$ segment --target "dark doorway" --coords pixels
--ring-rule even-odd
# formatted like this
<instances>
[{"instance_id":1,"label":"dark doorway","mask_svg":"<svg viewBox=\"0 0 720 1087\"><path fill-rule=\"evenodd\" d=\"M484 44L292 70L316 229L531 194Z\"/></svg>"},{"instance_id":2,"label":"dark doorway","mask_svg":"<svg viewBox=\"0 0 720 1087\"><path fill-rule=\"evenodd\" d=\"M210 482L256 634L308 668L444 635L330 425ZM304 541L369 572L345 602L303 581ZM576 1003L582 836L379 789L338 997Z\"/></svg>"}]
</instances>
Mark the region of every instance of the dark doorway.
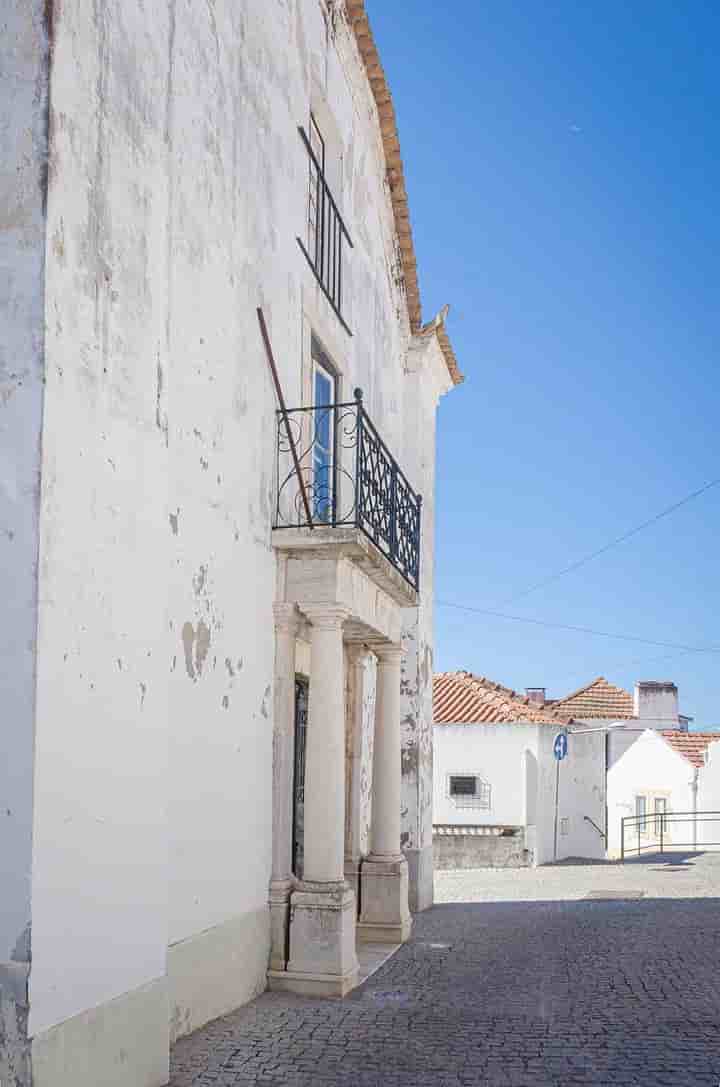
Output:
<instances>
[{"instance_id":1,"label":"dark doorway","mask_svg":"<svg viewBox=\"0 0 720 1087\"><path fill-rule=\"evenodd\" d=\"M294 874L299 878L303 879L304 812L305 758L309 683L305 677L296 677L295 683L294 764L292 864Z\"/></svg>"}]
</instances>

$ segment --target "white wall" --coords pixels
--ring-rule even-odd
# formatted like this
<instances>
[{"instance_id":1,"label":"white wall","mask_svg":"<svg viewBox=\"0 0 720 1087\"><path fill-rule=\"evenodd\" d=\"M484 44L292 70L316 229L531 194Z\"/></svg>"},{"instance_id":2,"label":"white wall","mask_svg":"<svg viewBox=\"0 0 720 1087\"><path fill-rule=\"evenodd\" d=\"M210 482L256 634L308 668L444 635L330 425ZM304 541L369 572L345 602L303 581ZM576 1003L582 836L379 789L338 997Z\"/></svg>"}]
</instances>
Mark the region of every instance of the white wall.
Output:
<instances>
[{"instance_id":1,"label":"white wall","mask_svg":"<svg viewBox=\"0 0 720 1087\"><path fill-rule=\"evenodd\" d=\"M525 750L537 753L539 727L529 724L474 724L443 724L434 726L433 824L525 826ZM477 774L491 786L491 810L460 806L447 795L447 779L450 774Z\"/></svg>"},{"instance_id":2,"label":"white wall","mask_svg":"<svg viewBox=\"0 0 720 1087\"><path fill-rule=\"evenodd\" d=\"M43 398L43 360L45 217L44 201L47 158L47 39L42 0L11 0L0 8L0 615L0 732L2 737L0 769L0 963L9 959L30 919L32 796L40 456L40 439Z\"/></svg>"},{"instance_id":3,"label":"white wall","mask_svg":"<svg viewBox=\"0 0 720 1087\"><path fill-rule=\"evenodd\" d=\"M421 521L420 601L418 607L405 610L403 621L403 650L401 698L402 771L401 800L402 817L401 840L409 865L411 910L420 910L432 904L433 738L432 710L434 562L436 415L439 398L450 388L448 373L435 336L417 342L408 354L404 410L403 468L423 497Z\"/></svg>"},{"instance_id":4,"label":"white wall","mask_svg":"<svg viewBox=\"0 0 720 1087\"><path fill-rule=\"evenodd\" d=\"M359 384L376 425L403 465L407 381L403 368L409 333L401 288L394 273L394 229L376 110L353 36L340 19L333 39L316 0L277 4L149 5L139 0L94 6L65 0L56 17L51 101L52 161L48 208L46 398L43 462L33 915L32 1030L37 1031L164 975L168 942L184 956L189 941L234 920L234 939L251 941L255 957L233 962L238 986L223 999L237 1003L264 985L271 822L274 555L270 544L275 438L275 403L254 309L263 305L288 406L299 405L311 327L333 357L346 396ZM355 246L345 268L349 338L331 311L296 242L305 230L308 160L296 128L322 98L342 139L343 192L338 196ZM424 453L406 469L412 485L422 487L431 477ZM180 1027L199 1024L187 1007L170 1007ZM429 684L431 649L426 626L421 669ZM417 434L432 456L433 434Z\"/></svg>"},{"instance_id":5,"label":"white wall","mask_svg":"<svg viewBox=\"0 0 720 1087\"><path fill-rule=\"evenodd\" d=\"M552 726L541 726L538 731L539 738L538 757L538 793L536 841L536 863L541 864L551 862L555 856L555 800L556 780L558 799L557 860L567 857L601 858L605 856L605 840L585 817L589 817L603 832L605 817L605 734L599 731L591 734L569 734L568 739L568 755L560 762L559 773L553 751L553 743L559 729Z\"/></svg>"},{"instance_id":6,"label":"white wall","mask_svg":"<svg viewBox=\"0 0 720 1087\"><path fill-rule=\"evenodd\" d=\"M608 771L608 795L609 852L619 855L621 843L621 818L636 815L635 796L667 796L669 811L688 812L693 808L692 782L695 768L652 729L647 729ZM692 827L688 825L680 831L686 841L692 840ZM637 836L632 830L625 846L637 845ZM651 814L652 801L648 800L648 814ZM676 831L671 827L668 837L672 838Z\"/></svg>"},{"instance_id":7,"label":"white wall","mask_svg":"<svg viewBox=\"0 0 720 1087\"><path fill-rule=\"evenodd\" d=\"M169 540L168 505L167 377L171 352L166 333L171 255L168 231L169 146L165 138L168 8L127 1L117 6L68 3L56 8L51 86L51 165L48 200L46 383L43 455L33 877L33 956L30 1030L35 1033L164 975L167 943L168 677L174 647L168 624L178 616L168 609Z\"/></svg>"},{"instance_id":8,"label":"white wall","mask_svg":"<svg viewBox=\"0 0 720 1087\"><path fill-rule=\"evenodd\" d=\"M494 825L528 826L528 843L537 864L552 862L554 855L556 764L552 749L557 727L514 723L506 724L472 724L438 725L434 726L434 797L433 822L437 824ZM588 815L604 831L604 734L569 736L568 756L561 763L559 778L557 858L579 856L595 858L604 856L604 842L601 836L583 817ZM493 787L491 812L459 806L446 796L447 776L451 773L477 773Z\"/></svg>"},{"instance_id":9,"label":"white wall","mask_svg":"<svg viewBox=\"0 0 720 1087\"><path fill-rule=\"evenodd\" d=\"M702 812L720 812L720 733L717 740L712 742L706 747L705 764L700 770L698 777L698 810ZM712 819L701 819L698 824L698 838L700 842L715 843L720 842L720 816Z\"/></svg>"}]
</instances>

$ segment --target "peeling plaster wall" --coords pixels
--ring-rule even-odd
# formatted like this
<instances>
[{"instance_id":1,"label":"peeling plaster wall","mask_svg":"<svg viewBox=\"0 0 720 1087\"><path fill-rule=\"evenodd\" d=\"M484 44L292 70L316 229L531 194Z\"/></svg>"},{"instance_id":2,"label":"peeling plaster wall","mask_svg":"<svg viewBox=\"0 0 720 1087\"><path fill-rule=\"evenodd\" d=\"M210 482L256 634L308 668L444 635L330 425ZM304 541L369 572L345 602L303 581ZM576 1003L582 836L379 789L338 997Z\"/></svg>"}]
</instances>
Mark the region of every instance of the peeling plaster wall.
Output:
<instances>
[{"instance_id":1,"label":"peeling plaster wall","mask_svg":"<svg viewBox=\"0 0 720 1087\"><path fill-rule=\"evenodd\" d=\"M261 948L270 870L274 557L270 544L275 402L254 311L263 305L287 402L301 403L310 328L321 339L339 372L341 396L361 385L368 410L412 482L429 497L428 453L409 455L407 435L424 435L411 395L404 364L410 339L376 109L352 33L339 15L327 19L318 0L242 5L226 0L148 4L140 0L65 0L55 7L46 293L47 377L41 526L34 885L35 958L31 982L31 1029L36 1032L165 977L168 944L171 956L169 1004L176 1034L248 998L264 985L264 955L239 961L233 983L185 971L196 938L211 939L218 963L225 932ZM296 126L307 126L311 102L335 133L337 197L354 243L344 278L350 338L339 324L296 243L306 224L308 160ZM422 702L428 712L429 657L424 633ZM191 985L207 987L195 1000Z\"/></svg>"},{"instance_id":2,"label":"peeling plaster wall","mask_svg":"<svg viewBox=\"0 0 720 1087\"><path fill-rule=\"evenodd\" d=\"M33 881L33 962L30 984L30 1029L33 1035L164 976L167 944L168 678L171 657L168 627L168 450L165 391L157 380L168 368L168 203L170 160L166 132L170 20L167 4L68 2L54 5L46 275L46 375L40 541Z\"/></svg>"},{"instance_id":3,"label":"peeling plaster wall","mask_svg":"<svg viewBox=\"0 0 720 1087\"><path fill-rule=\"evenodd\" d=\"M40 467L40 452L43 400L43 300L45 232L45 183L47 163L47 89L49 52L43 4L38 0L11 0L0 9L0 597L2 613L0 636L0 695L2 743L0 773L0 972L12 957L30 920L32 847L32 796ZM27 1014L0 977L0 1047L8 1058L12 1042L22 1035ZM15 1087L23 1078L5 1066L0 1055L0 1080Z\"/></svg>"},{"instance_id":4,"label":"peeling plaster wall","mask_svg":"<svg viewBox=\"0 0 720 1087\"><path fill-rule=\"evenodd\" d=\"M419 606L404 611L401 702L402 756L402 817L401 840L409 861L411 909L417 910L432 904L433 737L432 688L434 633L433 622L435 534L435 488L436 416L439 399L449 388L447 372L436 338L422 339L417 337L407 356L404 431L404 460L423 498L420 582L421 589Z\"/></svg>"}]
</instances>

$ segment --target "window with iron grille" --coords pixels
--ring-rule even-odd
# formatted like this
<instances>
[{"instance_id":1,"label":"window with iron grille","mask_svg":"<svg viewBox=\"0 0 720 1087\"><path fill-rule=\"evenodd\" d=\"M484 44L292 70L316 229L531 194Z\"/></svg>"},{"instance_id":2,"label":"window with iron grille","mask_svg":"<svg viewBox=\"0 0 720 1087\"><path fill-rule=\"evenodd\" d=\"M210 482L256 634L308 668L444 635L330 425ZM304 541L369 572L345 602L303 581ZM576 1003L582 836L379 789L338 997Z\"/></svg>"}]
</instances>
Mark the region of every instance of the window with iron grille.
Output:
<instances>
[{"instance_id":1,"label":"window with iron grille","mask_svg":"<svg viewBox=\"0 0 720 1087\"><path fill-rule=\"evenodd\" d=\"M491 786L479 774L455 773L447 775L446 790L446 795L457 807L490 810L491 806Z\"/></svg>"}]
</instances>

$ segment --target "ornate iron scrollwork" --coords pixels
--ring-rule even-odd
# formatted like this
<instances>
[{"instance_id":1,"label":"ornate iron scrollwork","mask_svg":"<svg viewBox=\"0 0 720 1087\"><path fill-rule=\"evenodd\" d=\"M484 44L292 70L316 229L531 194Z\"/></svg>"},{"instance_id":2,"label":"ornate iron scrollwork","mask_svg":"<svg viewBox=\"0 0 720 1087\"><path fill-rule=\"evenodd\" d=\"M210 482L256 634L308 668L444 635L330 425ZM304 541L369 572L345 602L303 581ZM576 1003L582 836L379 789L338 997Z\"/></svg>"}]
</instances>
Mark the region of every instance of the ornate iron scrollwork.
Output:
<instances>
[{"instance_id":1,"label":"ornate iron scrollwork","mask_svg":"<svg viewBox=\"0 0 720 1087\"><path fill-rule=\"evenodd\" d=\"M355 402L289 410L287 415L314 524L333 526L354 526L361 529L415 588L419 586L421 499L413 490L365 411L360 390L355 390ZM299 478L292 459L290 443L282 414L278 411L276 482L275 528L308 526Z\"/></svg>"}]
</instances>

